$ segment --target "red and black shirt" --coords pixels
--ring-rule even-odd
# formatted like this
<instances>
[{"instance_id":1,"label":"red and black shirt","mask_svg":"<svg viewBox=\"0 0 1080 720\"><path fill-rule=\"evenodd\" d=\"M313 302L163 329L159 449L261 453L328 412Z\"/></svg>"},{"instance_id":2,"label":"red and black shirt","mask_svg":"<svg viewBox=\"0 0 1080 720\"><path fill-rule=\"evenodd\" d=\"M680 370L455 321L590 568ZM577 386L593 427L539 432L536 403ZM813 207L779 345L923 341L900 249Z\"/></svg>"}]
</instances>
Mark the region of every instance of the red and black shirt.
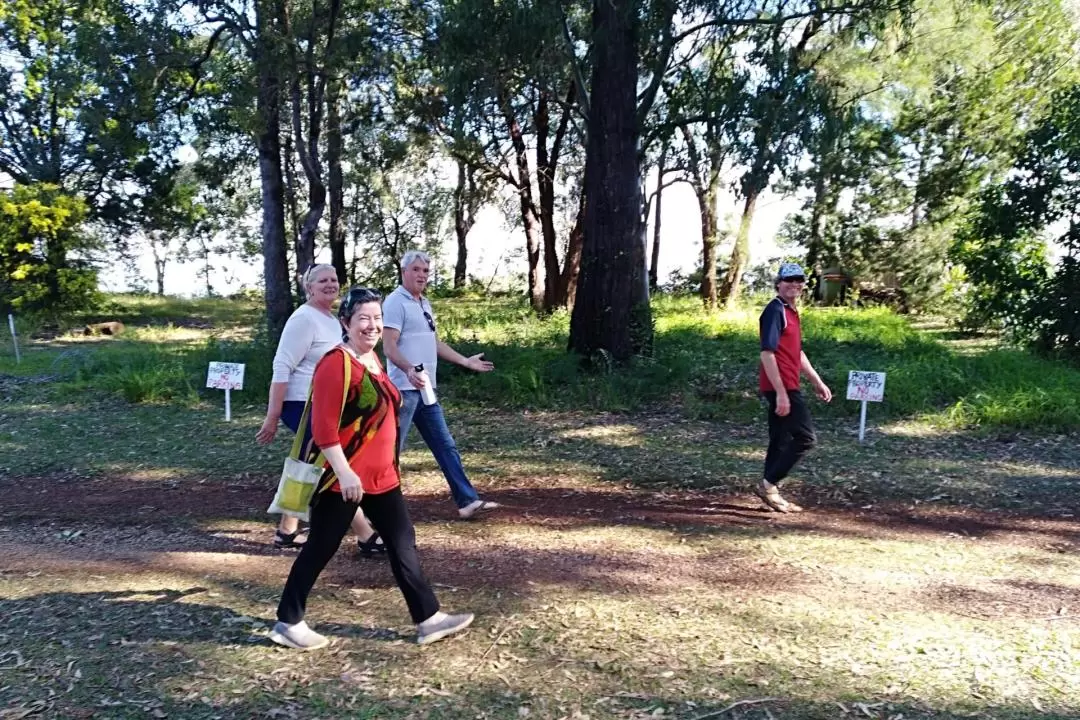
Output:
<instances>
[{"instance_id":1,"label":"red and black shirt","mask_svg":"<svg viewBox=\"0 0 1080 720\"><path fill-rule=\"evenodd\" d=\"M773 351L784 387L788 390L799 390L801 378L801 328L799 315L796 309L777 296L764 308L759 319L759 333L762 351ZM759 387L761 391L776 391L768 378L762 362L759 369Z\"/></svg>"},{"instance_id":2,"label":"red and black shirt","mask_svg":"<svg viewBox=\"0 0 1080 720\"><path fill-rule=\"evenodd\" d=\"M322 357L315 369L312 390L311 424L314 442L319 448L340 444L351 468L359 475L363 493L378 494L394 489L400 484L398 461L398 412L402 397L384 371L377 374L371 372L349 352L340 346ZM330 463L326 462L320 487L332 480L329 491L341 492ZM343 409L342 400L345 379L342 353L351 364L350 383Z\"/></svg>"}]
</instances>

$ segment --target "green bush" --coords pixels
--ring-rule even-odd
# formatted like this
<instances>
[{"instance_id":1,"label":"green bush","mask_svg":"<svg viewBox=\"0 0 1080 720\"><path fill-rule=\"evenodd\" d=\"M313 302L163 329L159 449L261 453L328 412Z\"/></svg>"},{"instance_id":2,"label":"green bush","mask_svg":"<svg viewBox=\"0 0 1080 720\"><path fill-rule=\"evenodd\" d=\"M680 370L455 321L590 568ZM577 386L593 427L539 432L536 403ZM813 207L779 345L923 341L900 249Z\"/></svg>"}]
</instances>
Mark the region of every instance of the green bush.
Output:
<instances>
[{"instance_id":1,"label":"green bush","mask_svg":"<svg viewBox=\"0 0 1080 720\"><path fill-rule=\"evenodd\" d=\"M99 301L96 270L85 261L77 258L78 253L93 248L94 242L80 229L86 214L86 204L79 198L67 195L54 185L39 184L30 186L16 185L11 191L0 191L0 311L32 315L39 314L54 318L92 306Z\"/></svg>"}]
</instances>

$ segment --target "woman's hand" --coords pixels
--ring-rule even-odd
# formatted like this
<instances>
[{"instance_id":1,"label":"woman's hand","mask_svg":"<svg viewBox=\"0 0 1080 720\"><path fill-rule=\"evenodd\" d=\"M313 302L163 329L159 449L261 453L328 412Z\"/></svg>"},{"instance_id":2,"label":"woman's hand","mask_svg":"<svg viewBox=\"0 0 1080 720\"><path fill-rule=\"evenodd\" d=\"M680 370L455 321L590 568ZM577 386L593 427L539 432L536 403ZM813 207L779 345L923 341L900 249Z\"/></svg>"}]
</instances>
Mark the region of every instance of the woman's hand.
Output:
<instances>
[{"instance_id":1,"label":"woman's hand","mask_svg":"<svg viewBox=\"0 0 1080 720\"><path fill-rule=\"evenodd\" d=\"M338 475L338 481L343 499L349 502L360 502L363 495L359 477L350 469L348 473Z\"/></svg>"},{"instance_id":2,"label":"woman's hand","mask_svg":"<svg viewBox=\"0 0 1080 720\"><path fill-rule=\"evenodd\" d=\"M261 445L266 445L273 441L276 435L278 428L278 417L267 416L264 420L262 425L256 435L256 441Z\"/></svg>"}]
</instances>

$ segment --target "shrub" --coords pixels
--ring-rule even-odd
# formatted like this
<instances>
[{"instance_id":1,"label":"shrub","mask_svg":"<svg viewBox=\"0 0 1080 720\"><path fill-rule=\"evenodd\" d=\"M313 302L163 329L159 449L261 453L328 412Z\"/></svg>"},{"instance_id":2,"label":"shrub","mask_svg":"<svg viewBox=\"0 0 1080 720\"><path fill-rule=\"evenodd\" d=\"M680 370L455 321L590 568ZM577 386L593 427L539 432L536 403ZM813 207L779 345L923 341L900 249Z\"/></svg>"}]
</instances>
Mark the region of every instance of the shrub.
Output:
<instances>
[{"instance_id":1,"label":"shrub","mask_svg":"<svg viewBox=\"0 0 1080 720\"><path fill-rule=\"evenodd\" d=\"M56 317L91 306L99 300L96 272L87 261L78 259L77 254L94 246L93 240L81 232L81 225L86 214L86 207L81 199L64 194L56 186L40 184L30 186L16 185L13 190L0 192L0 310Z\"/></svg>"}]
</instances>

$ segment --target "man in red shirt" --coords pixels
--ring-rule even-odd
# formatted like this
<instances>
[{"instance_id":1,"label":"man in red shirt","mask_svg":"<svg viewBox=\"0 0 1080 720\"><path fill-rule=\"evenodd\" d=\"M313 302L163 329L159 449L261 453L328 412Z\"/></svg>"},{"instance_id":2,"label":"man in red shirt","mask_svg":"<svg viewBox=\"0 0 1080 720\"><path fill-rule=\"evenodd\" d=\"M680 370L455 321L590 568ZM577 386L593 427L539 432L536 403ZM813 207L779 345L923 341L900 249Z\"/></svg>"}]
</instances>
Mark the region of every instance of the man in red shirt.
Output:
<instances>
[{"instance_id":1,"label":"man in red shirt","mask_svg":"<svg viewBox=\"0 0 1080 720\"><path fill-rule=\"evenodd\" d=\"M764 478L754 487L754 493L771 509L778 512L801 512L801 507L784 499L779 492L779 484L816 441L812 418L801 392L801 376L804 372L811 381L819 398L828 403L833 395L802 351L800 318L796 308L796 302L804 287L806 278L803 269L795 263L782 263L775 284L777 295L764 309L759 319L760 351L759 389L768 402L769 441L764 470Z\"/></svg>"}]
</instances>

